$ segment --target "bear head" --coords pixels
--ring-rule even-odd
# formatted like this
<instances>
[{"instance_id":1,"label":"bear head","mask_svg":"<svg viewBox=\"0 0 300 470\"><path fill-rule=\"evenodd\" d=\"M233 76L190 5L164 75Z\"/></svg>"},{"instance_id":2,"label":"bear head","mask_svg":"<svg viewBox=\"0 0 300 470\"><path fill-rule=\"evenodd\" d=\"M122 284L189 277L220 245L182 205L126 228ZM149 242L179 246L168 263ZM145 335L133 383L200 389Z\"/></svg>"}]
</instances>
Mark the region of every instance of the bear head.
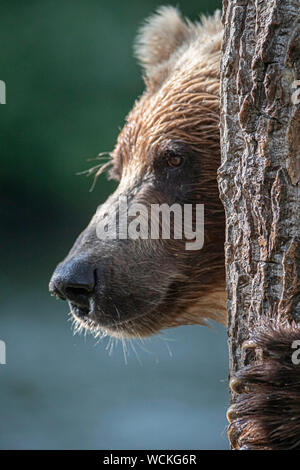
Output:
<instances>
[{"instance_id":1,"label":"bear head","mask_svg":"<svg viewBox=\"0 0 300 470\"><path fill-rule=\"evenodd\" d=\"M143 70L145 85L145 91L129 113L109 162L111 177L119 181L117 189L97 211L87 227L79 237L63 262L58 265L50 282L50 291L58 297L68 300L71 311L79 326L100 334L108 334L118 337L140 337L155 333L164 328L186 324L203 324L209 318L225 323L224 224L224 211L218 195L217 172L220 160L219 113L219 68L222 27L218 11L213 17L202 17L200 22L194 23L182 18L176 8L164 6L142 26L135 47L136 54ZM195 234L198 227L197 214L203 214L197 207L204 207L204 225L194 247L184 229L178 225L186 207L191 209L188 229ZM170 224L169 236L163 233L163 214ZM155 218L159 230L153 234L152 225Z\"/></svg>"}]
</instances>

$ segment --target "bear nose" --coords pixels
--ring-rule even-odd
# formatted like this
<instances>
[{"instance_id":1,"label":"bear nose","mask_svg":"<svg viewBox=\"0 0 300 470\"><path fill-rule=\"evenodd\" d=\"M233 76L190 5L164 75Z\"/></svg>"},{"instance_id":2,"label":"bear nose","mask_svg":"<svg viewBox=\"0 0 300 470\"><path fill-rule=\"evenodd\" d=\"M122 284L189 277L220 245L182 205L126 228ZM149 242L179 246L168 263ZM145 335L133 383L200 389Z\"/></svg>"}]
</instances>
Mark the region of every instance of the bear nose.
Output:
<instances>
[{"instance_id":1,"label":"bear nose","mask_svg":"<svg viewBox=\"0 0 300 470\"><path fill-rule=\"evenodd\" d=\"M50 293L64 300L68 300L75 303L80 306L87 307L89 304L89 299L94 292L96 281L95 270L93 266L86 261L78 259L74 259L70 261L61 263L54 272L50 281L49 287Z\"/></svg>"}]
</instances>

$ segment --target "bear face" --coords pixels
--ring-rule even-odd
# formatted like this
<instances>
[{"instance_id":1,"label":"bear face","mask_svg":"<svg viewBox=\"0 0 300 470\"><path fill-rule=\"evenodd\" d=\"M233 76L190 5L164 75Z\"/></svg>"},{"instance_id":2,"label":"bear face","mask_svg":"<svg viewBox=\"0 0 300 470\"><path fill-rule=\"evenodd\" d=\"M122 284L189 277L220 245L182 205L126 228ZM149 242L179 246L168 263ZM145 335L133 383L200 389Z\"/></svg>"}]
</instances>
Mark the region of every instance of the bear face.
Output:
<instances>
[{"instance_id":1,"label":"bear face","mask_svg":"<svg viewBox=\"0 0 300 470\"><path fill-rule=\"evenodd\" d=\"M143 68L146 89L128 116L112 153L110 175L119 181L119 187L97 211L88 226L78 238L65 260L59 264L50 281L50 293L68 301L74 318L84 328L118 337L140 337L155 333L164 328L186 324L204 323L209 318L225 323L224 222L224 211L218 195L217 170L220 161L219 126L219 66L222 29L218 13L195 24L183 19L175 8L163 7L147 21L140 31L136 46L136 54ZM199 204L204 204L204 244L202 249L187 249L187 238L175 236L175 225L170 231L170 237L161 236L161 219L158 215L160 235L153 238L148 219L143 225L150 229L144 237L123 237L119 229L113 236L99 236L99 231L104 234L103 226L120 228L123 212L132 221L132 207L141 208L139 226L143 220L142 208L149 210L150 215L153 206L184 209L185 205L195 208ZM191 220L192 228L197 224L197 214L193 209ZM169 221L176 218L172 210Z\"/></svg>"}]
</instances>

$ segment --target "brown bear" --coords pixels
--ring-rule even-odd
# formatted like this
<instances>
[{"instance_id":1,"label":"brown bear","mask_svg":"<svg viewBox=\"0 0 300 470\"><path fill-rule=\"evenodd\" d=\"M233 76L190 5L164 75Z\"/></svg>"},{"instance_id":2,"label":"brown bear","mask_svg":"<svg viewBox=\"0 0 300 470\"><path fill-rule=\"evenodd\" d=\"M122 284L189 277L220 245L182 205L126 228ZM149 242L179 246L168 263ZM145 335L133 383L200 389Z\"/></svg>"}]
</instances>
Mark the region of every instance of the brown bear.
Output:
<instances>
[{"instance_id":1,"label":"brown bear","mask_svg":"<svg viewBox=\"0 0 300 470\"><path fill-rule=\"evenodd\" d=\"M118 188L98 210L63 262L59 264L50 281L50 293L68 301L72 313L80 325L96 333L102 332L117 337L140 337L153 334L164 328L187 324L204 324L208 318L226 323L224 257L224 211L218 195L217 170L220 163L219 124L219 66L222 29L219 11L211 17L202 17L201 21L194 23L182 18L176 8L163 6L144 25L139 32L135 49L144 74L145 91L128 116L112 154L110 176L120 182ZM119 197L127 198L129 212L132 205L141 204L149 208L153 205L186 206L204 205L204 243L202 249L187 250L185 237L124 239L118 236L113 239L98 239L97 228L105 218L108 226L114 216L120 218ZM193 211L192 227L196 216Z\"/></svg>"},{"instance_id":2,"label":"brown bear","mask_svg":"<svg viewBox=\"0 0 300 470\"><path fill-rule=\"evenodd\" d=\"M146 89L128 116L110 160L99 171L110 165L110 176L120 182L118 188L98 210L63 262L59 264L50 281L50 292L67 301L79 328L86 328L98 335L107 334L117 337L140 337L153 334L164 328L186 324L204 324L208 318L226 324L224 256L224 211L218 195L217 172L220 161L219 122L219 66L222 30L219 12L194 24L182 18L175 8L163 7L141 27L136 46L136 54L143 68ZM237 449L300 449L300 372L298 355L295 363L291 362L291 346L299 337L299 327L292 325L273 325L268 320L250 333L250 346L262 349L262 360L239 371L231 381L231 388L238 395L234 405L229 409L228 416L230 422L229 433L233 447ZM170 237L163 237L161 229L156 237L124 237L120 201L125 197L127 216L134 205L149 208L155 205L180 208L204 204L204 243L202 249L187 250L185 237L175 237L175 224ZM103 227L103 220L108 227L122 228L115 237L99 237L99 226ZM195 212L190 225L195 226ZM159 230L163 227L159 213Z\"/></svg>"}]
</instances>

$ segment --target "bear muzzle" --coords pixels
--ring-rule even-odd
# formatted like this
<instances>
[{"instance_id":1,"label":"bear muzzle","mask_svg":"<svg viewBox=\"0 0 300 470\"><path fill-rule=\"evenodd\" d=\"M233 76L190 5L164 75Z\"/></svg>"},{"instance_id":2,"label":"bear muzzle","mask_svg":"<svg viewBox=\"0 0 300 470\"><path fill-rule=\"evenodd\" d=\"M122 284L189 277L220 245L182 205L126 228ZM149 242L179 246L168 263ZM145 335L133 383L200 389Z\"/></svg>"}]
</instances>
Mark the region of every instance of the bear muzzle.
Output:
<instances>
[{"instance_id":1,"label":"bear muzzle","mask_svg":"<svg viewBox=\"0 0 300 470\"><path fill-rule=\"evenodd\" d=\"M52 295L68 302L71 313L75 319L80 321L83 327L93 330L97 328L108 328L111 335L125 328L130 324L132 329L132 322L146 315L162 302L170 281L166 281L166 285L154 290L149 281L153 276L149 276L143 286L135 286L133 290L126 286L134 285L133 280L129 280L123 269L119 271L117 262L111 258L93 263L90 259L79 255L66 259L58 265L53 274L49 284L49 290ZM133 264L129 272L134 270Z\"/></svg>"}]
</instances>

